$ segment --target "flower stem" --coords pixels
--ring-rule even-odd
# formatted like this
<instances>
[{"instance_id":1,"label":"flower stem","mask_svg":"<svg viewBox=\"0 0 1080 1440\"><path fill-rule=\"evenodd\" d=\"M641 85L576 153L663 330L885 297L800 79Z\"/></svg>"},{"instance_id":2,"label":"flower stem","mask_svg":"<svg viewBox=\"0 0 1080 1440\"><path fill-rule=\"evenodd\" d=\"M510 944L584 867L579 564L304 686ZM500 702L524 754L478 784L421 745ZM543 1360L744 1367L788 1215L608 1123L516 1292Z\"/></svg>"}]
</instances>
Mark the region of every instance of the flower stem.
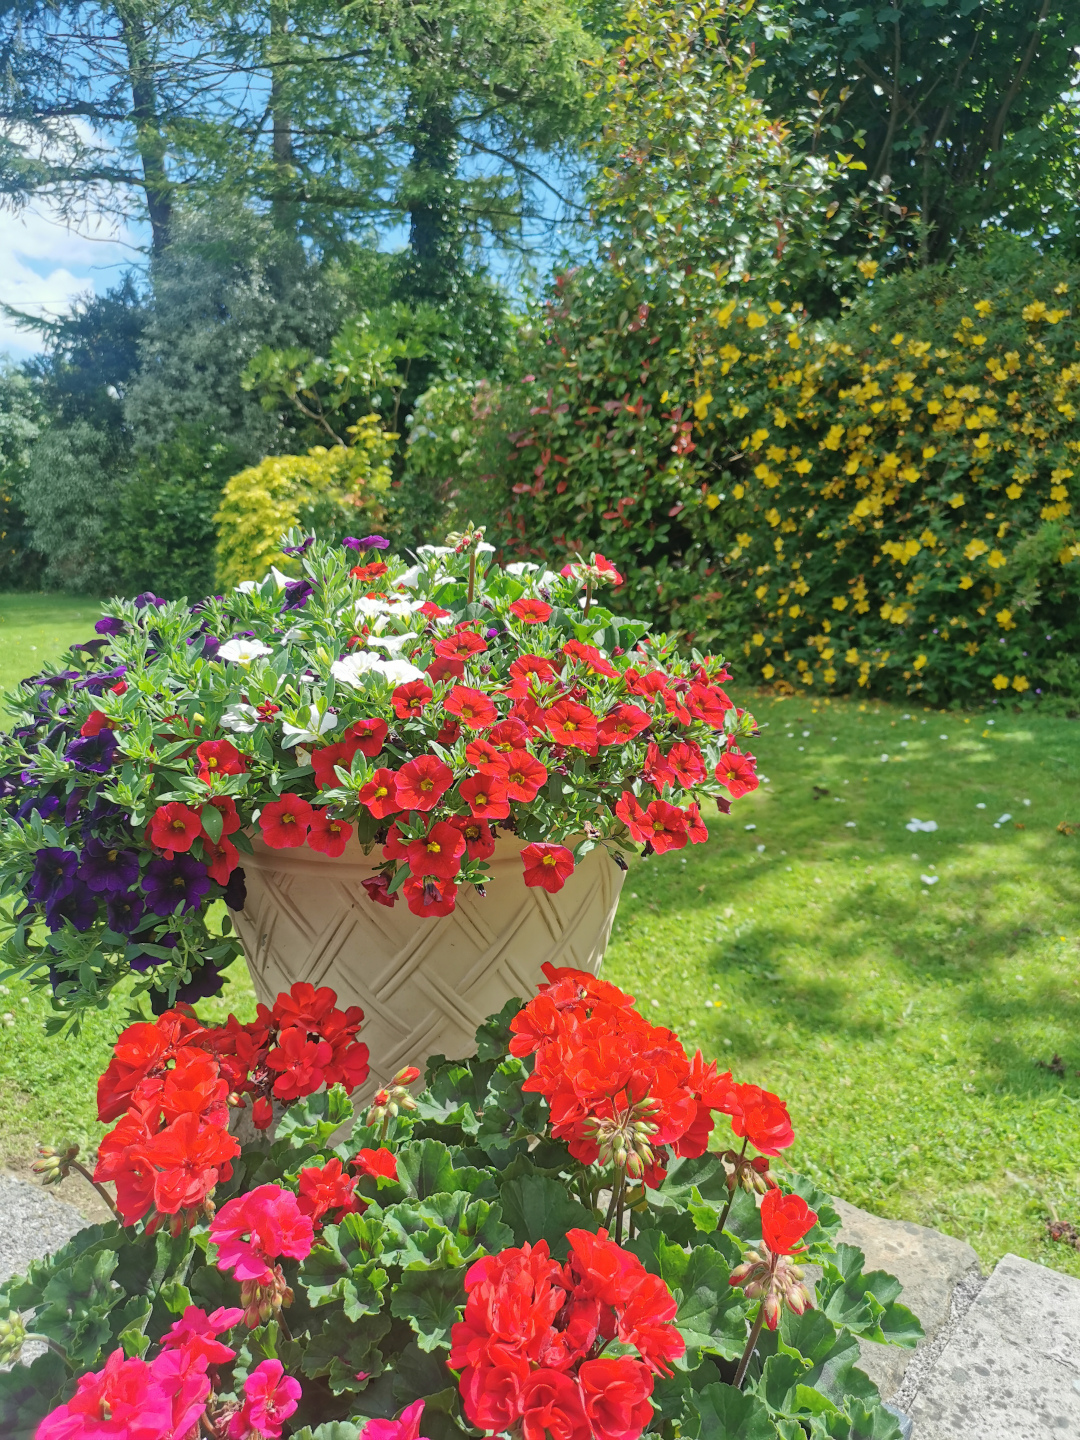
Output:
<instances>
[{"instance_id":1,"label":"flower stem","mask_svg":"<svg viewBox=\"0 0 1080 1440\"><path fill-rule=\"evenodd\" d=\"M747 1369L763 1326L765 1317L765 1310L764 1299L759 1304L758 1313L749 1337L748 1342L738 1367L733 1383L734 1388L740 1389Z\"/></svg>"},{"instance_id":2,"label":"flower stem","mask_svg":"<svg viewBox=\"0 0 1080 1440\"><path fill-rule=\"evenodd\" d=\"M123 1225L123 1218L115 1202L103 1185L95 1180L90 1172L77 1160L70 1161L70 1167L82 1175L85 1179L98 1193L111 1210L114 1217Z\"/></svg>"},{"instance_id":3,"label":"flower stem","mask_svg":"<svg viewBox=\"0 0 1080 1440\"><path fill-rule=\"evenodd\" d=\"M474 601L475 585L477 562L477 555L475 549L470 557L468 595L468 603L471 605Z\"/></svg>"},{"instance_id":4,"label":"flower stem","mask_svg":"<svg viewBox=\"0 0 1080 1440\"><path fill-rule=\"evenodd\" d=\"M27 1331L25 1335L25 1341L34 1340L44 1344L51 1350L58 1354L69 1369L73 1369L65 1349L49 1337L36 1332Z\"/></svg>"},{"instance_id":5,"label":"flower stem","mask_svg":"<svg viewBox=\"0 0 1080 1440\"><path fill-rule=\"evenodd\" d=\"M582 618L587 620L591 606L592 592L592 587L591 583L587 583L586 588L586 601Z\"/></svg>"},{"instance_id":6,"label":"flower stem","mask_svg":"<svg viewBox=\"0 0 1080 1440\"><path fill-rule=\"evenodd\" d=\"M718 1222L718 1230L722 1232L730 1211L733 1201L735 1188L737 1181L737 1170L736 1172L728 1198ZM748 1136L743 1140L743 1145L738 1158L741 1160L745 1155L748 1143Z\"/></svg>"}]
</instances>

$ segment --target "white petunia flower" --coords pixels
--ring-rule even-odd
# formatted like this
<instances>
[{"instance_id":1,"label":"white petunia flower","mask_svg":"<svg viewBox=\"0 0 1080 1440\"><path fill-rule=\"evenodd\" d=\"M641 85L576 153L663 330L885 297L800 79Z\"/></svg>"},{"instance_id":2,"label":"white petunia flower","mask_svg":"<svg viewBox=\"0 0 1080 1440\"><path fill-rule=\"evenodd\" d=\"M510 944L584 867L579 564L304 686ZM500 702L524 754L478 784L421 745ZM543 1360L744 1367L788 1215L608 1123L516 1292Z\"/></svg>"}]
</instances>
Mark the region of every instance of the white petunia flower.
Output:
<instances>
[{"instance_id":1,"label":"white petunia flower","mask_svg":"<svg viewBox=\"0 0 1080 1440\"><path fill-rule=\"evenodd\" d=\"M320 715L318 707L312 703L309 707L309 723L305 725L297 725L288 721L283 722L284 739L282 744L287 748L303 743L317 743L323 735L334 729L338 722L338 716L328 711Z\"/></svg>"},{"instance_id":2,"label":"white petunia flower","mask_svg":"<svg viewBox=\"0 0 1080 1440\"><path fill-rule=\"evenodd\" d=\"M394 685L425 678L424 673L406 661L399 659L383 659L367 651L358 651L331 665L331 672L335 679L347 684L358 685L362 676L371 673L381 674Z\"/></svg>"},{"instance_id":3,"label":"white petunia flower","mask_svg":"<svg viewBox=\"0 0 1080 1440\"><path fill-rule=\"evenodd\" d=\"M406 643L415 641L416 636L410 633L403 634L374 634L366 637L366 644L380 647L390 651L399 651Z\"/></svg>"},{"instance_id":4,"label":"white petunia flower","mask_svg":"<svg viewBox=\"0 0 1080 1440\"><path fill-rule=\"evenodd\" d=\"M505 568L506 572L516 577L520 577L529 572L538 570L539 566L533 562L523 562L522 561L509 563Z\"/></svg>"},{"instance_id":5,"label":"white petunia flower","mask_svg":"<svg viewBox=\"0 0 1080 1440\"><path fill-rule=\"evenodd\" d=\"M236 733L251 733L255 731L259 723L256 708L246 704L237 704L227 708L220 721L222 727Z\"/></svg>"},{"instance_id":6,"label":"white petunia flower","mask_svg":"<svg viewBox=\"0 0 1080 1440\"><path fill-rule=\"evenodd\" d=\"M401 659L393 659L380 662L378 668L392 684L397 685L413 681L426 679L425 673L410 663Z\"/></svg>"},{"instance_id":7,"label":"white petunia flower","mask_svg":"<svg viewBox=\"0 0 1080 1440\"><path fill-rule=\"evenodd\" d=\"M229 640L221 645L216 658L243 664L248 664L258 658L272 654L271 648L258 640L238 637Z\"/></svg>"}]
</instances>

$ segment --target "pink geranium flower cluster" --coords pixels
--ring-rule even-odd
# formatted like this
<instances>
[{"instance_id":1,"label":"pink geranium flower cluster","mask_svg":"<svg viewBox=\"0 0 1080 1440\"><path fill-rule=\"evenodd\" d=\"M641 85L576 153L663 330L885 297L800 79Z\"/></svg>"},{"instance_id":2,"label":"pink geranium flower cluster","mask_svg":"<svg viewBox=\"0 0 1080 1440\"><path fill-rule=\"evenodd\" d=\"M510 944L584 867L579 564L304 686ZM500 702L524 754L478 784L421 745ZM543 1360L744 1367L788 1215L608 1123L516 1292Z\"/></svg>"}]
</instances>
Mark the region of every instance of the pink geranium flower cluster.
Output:
<instances>
[{"instance_id":1,"label":"pink geranium flower cluster","mask_svg":"<svg viewBox=\"0 0 1080 1440\"><path fill-rule=\"evenodd\" d=\"M81 1376L73 1398L53 1410L39 1425L34 1440L188 1440L199 1433L204 1420L211 1434L227 1434L230 1440L279 1440L285 1420L296 1411L302 1389L295 1379L284 1376L280 1361L264 1361L245 1378L243 1406L237 1410L216 1399L212 1368L233 1362L237 1352L218 1338L241 1321L241 1310L221 1308L208 1315L196 1306L189 1306L162 1339L157 1357L148 1362L140 1358L125 1358L122 1348L112 1352L102 1370Z\"/></svg>"}]
</instances>

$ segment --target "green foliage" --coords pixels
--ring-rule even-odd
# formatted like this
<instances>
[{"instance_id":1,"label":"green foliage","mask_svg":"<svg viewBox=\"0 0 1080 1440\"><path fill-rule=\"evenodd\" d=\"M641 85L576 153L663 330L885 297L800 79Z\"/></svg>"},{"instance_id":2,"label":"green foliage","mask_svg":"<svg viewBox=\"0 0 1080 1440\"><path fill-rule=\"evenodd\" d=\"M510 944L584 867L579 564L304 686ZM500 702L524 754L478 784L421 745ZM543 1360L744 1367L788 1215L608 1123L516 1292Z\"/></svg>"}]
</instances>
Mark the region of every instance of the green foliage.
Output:
<instances>
[{"instance_id":1,"label":"green foliage","mask_svg":"<svg viewBox=\"0 0 1080 1440\"><path fill-rule=\"evenodd\" d=\"M916 242L910 250L923 263L947 257L958 243L979 244L988 228L1033 235L1049 249L1064 245L1075 255L1077 241L1075 195L1080 159L1077 148L1077 46L1080 36L1075 7L1063 0L995 0L979 5L958 5L951 0L887 7L834 0L783 0L767 7L748 7L739 28L764 62L753 82L773 113L785 119L803 103L807 91L828 97L834 107L820 144L856 148L874 179L888 176L895 201L915 222ZM798 148L811 150L810 137L795 136ZM903 248L892 262L903 263Z\"/></svg>"},{"instance_id":2,"label":"green foliage","mask_svg":"<svg viewBox=\"0 0 1080 1440\"><path fill-rule=\"evenodd\" d=\"M32 445L40 432L42 411L40 395L27 376L8 364L0 364L0 585L8 589L34 589L40 581L41 556L31 550L32 534L24 511L21 490L26 477Z\"/></svg>"},{"instance_id":3,"label":"green foliage","mask_svg":"<svg viewBox=\"0 0 1080 1440\"><path fill-rule=\"evenodd\" d=\"M149 590L165 598L199 598L212 591L215 583L214 544L214 519L226 482L243 464L243 456L228 444L209 442L198 430L181 428L173 439L131 458L130 469L115 488L115 518L110 530L118 588L127 595Z\"/></svg>"},{"instance_id":4,"label":"green foliage","mask_svg":"<svg viewBox=\"0 0 1080 1440\"><path fill-rule=\"evenodd\" d=\"M117 475L126 458L124 442L107 430L95 428L87 420L77 420L66 426L52 425L35 441L19 493L32 534L33 549L44 558L43 578L45 585L70 591L101 594L113 586L116 576L112 528L118 484Z\"/></svg>"},{"instance_id":5,"label":"green foliage","mask_svg":"<svg viewBox=\"0 0 1080 1440\"><path fill-rule=\"evenodd\" d=\"M273 1356L301 1380L303 1398L290 1431L299 1440L353 1440L368 1416L386 1417L422 1397L425 1432L449 1440L470 1433L447 1352L465 1303L466 1266L473 1260L518 1245L555 1241L565 1256L567 1227L596 1231L605 1219L599 1201L612 1177L599 1165L584 1167L548 1135L549 1117L541 1100L541 1146L520 1151L510 1168L484 1162L466 1130L424 1117L435 1108L506 1105L493 1081L511 1060L504 1048L489 1058L433 1066L444 1102L429 1092L382 1127L359 1122L348 1138L329 1151L323 1124L350 1117L341 1092L310 1097L287 1112L276 1135L243 1150L228 1190L235 1193L269 1183L294 1189L300 1169L337 1157L348 1167L358 1150L383 1144L395 1155L399 1180L382 1180L363 1211L318 1226L308 1257L283 1263L292 1295L286 1314L247 1332L242 1325L224 1337L239 1354L220 1368L222 1394L235 1393L259 1360ZM839 1222L821 1192L800 1176L791 1181L819 1212L808 1255L824 1267L822 1306L801 1317L786 1314L777 1333L762 1332L741 1393L732 1387L733 1363L745 1351L757 1307L729 1279L745 1243L731 1226L721 1227L727 1189L699 1203L713 1214L712 1234L686 1229L680 1206L635 1204L637 1239L620 1238L671 1291L687 1350L670 1378L658 1377L647 1435L679 1433L708 1440L787 1440L789 1418L828 1417L827 1435L843 1440L864 1433L895 1440L873 1384L850 1363L858 1354L856 1335L881 1340L880 1319L900 1288L886 1276L861 1274L859 1251L834 1244ZM151 1360L161 1337L193 1297L207 1309L239 1299L239 1283L215 1266L204 1217L176 1235L113 1222L82 1231L60 1251L0 1285L0 1314L20 1313L30 1334L47 1337L55 1349L46 1360L0 1373L0 1423L6 1440L29 1440L39 1419L117 1347ZM484 1216L463 1249L463 1219ZM479 1035L487 1047L503 1026L488 1021ZM511 1139L528 1143L531 1130L518 1125ZM757 1211L743 1195L737 1210Z\"/></svg>"},{"instance_id":6,"label":"green foliage","mask_svg":"<svg viewBox=\"0 0 1080 1440\"><path fill-rule=\"evenodd\" d=\"M237 585L243 580L261 580L273 566L289 563L280 548L283 535L294 526L338 540L358 525L369 530L378 528L390 483L389 452L396 437L380 429L377 415L367 415L348 428L352 444L313 448L306 456L274 456L229 478L214 520L217 530L218 580L222 586Z\"/></svg>"}]
</instances>

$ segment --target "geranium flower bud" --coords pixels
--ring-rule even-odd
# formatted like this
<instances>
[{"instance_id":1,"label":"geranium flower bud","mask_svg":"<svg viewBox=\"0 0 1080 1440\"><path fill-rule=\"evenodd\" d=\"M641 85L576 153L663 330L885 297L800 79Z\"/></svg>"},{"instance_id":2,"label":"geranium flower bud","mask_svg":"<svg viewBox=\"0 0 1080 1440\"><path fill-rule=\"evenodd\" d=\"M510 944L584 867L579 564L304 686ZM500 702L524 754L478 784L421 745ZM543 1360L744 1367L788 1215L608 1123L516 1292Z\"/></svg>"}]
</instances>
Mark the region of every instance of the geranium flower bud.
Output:
<instances>
[{"instance_id":1,"label":"geranium flower bud","mask_svg":"<svg viewBox=\"0 0 1080 1440\"><path fill-rule=\"evenodd\" d=\"M21 1316L16 1312L5 1318L0 1318L0 1365L12 1364L18 1360L27 1334L26 1328Z\"/></svg>"},{"instance_id":2,"label":"geranium flower bud","mask_svg":"<svg viewBox=\"0 0 1080 1440\"><path fill-rule=\"evenodd\" d=\"M766 1325L771 1331L776 1329L782 1313L782 1305L778 1295L771 1293L764 1298L763 1305Z\"/></svg>"},{"instance_id":3,"label":"geranium flower bud","mask_svg":"<svg viewBox=\"0 0 1080 1440\"><path fill-rule=\"evenodd\" d=\"M78 1156L80 1148L77 1144L60 1150L49 1147L38 1147L40 1159L31 1166L34 1173L41 1177L42 1185L59 1184L70 1174L71 1164Z\"/></svg>"}]
</instances>

